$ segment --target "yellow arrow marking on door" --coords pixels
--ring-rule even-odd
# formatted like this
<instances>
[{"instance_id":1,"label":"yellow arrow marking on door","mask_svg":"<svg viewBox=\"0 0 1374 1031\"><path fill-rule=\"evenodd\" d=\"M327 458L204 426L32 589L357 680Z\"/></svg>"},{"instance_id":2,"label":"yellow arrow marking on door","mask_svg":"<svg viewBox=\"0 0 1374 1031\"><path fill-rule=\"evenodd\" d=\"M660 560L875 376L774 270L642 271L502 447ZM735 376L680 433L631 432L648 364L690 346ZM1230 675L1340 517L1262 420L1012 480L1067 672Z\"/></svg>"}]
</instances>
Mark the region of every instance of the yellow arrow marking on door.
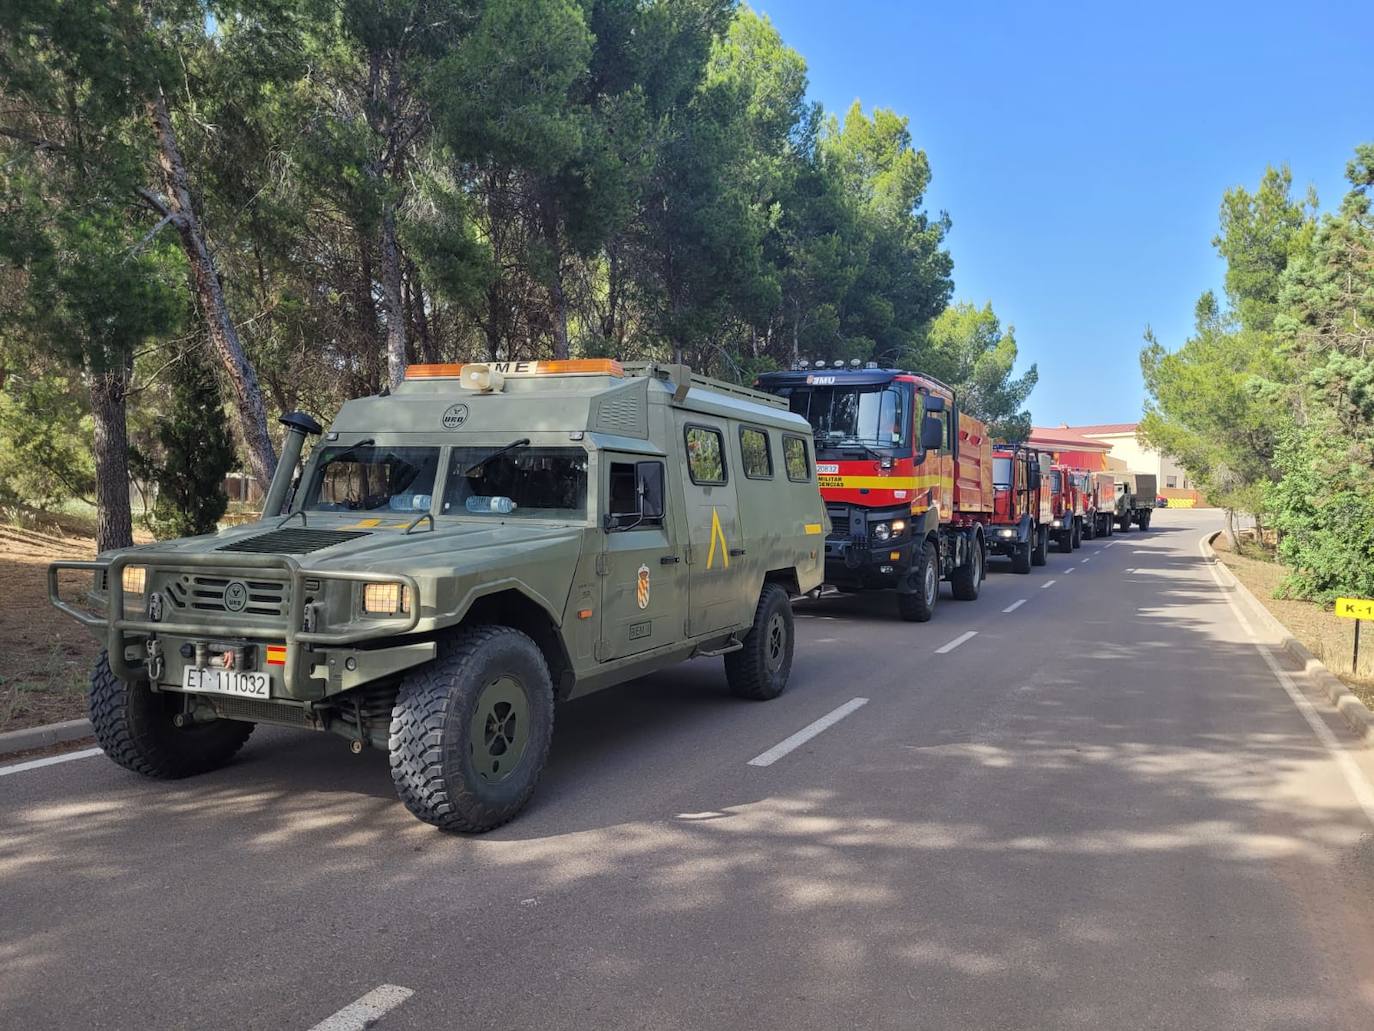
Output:
<instances>
[{"instance_id":1,"label":"yellow arrow marking on door","mask_svg":"<svg viewBox=\"0 0 1374 1031\"><path fill-rule=\"evenodd\" d=\"M717 540L719 540L723 567L729 569L729 550L727 541L720 522L717 509L713 506L712 516L711 539L708 554L707 570L712 568L716 554Z\"/></svg>"}]
</instances>

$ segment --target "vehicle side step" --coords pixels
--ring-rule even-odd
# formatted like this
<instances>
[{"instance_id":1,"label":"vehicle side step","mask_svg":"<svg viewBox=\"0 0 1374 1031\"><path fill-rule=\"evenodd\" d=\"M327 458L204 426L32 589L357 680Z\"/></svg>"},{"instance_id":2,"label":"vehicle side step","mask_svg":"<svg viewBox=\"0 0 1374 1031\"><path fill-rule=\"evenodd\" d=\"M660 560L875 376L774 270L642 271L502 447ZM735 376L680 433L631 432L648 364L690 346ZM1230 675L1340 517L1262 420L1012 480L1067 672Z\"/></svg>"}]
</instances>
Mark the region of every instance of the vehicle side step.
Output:
<instances>
[{"instance_id":1,"label":"vehicle side step","mask_svg":"<svg viewBox=\"0 0 1374 1031\"><path fill-rule=\"evenodd\" d=\"M717 657L743 649L743 642L732 635L726 643L719 648L713 649L698 649L693 653L693 657Z\"/></svg>"}]
</instances>

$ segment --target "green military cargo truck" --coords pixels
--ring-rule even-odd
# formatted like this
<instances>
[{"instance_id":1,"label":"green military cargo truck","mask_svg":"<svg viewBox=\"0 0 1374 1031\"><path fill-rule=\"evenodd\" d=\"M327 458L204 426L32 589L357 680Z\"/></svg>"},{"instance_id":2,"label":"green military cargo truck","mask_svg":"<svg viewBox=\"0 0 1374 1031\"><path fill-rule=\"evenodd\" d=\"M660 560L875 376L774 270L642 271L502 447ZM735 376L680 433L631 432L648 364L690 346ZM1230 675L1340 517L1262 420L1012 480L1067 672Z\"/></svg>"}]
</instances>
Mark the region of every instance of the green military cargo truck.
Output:
<instances>
[{"instance_id":1,"label":"green military cargo truck","mask_svg":"<svg viewBox=\"0 0 1374 1031\"><path fill-rule=\"evenodd\" d=\"M785 690L793 660L791 598L821 585L826 518L815 478L811 427L772 396L694 375L686 366L578 361L413 367L395 393L347 402L294 479L305 439L322 429L300 412L287 417L283 455L259 521L205 536L160 542L49 567L49 595L56 606L94 631L107 646L92 675L90 708L97 739L115 763L151 777L176 779L229 762L258 722L322 730L348 738L354 751L385 747L398 796L417 817L442 828L483 832L512 818L529 798L546 760L557 703L699 656L723 656L729 689L743 698L772 699ZM60 575L95 578L69 598Z\"/></svg>"}]
</instances>

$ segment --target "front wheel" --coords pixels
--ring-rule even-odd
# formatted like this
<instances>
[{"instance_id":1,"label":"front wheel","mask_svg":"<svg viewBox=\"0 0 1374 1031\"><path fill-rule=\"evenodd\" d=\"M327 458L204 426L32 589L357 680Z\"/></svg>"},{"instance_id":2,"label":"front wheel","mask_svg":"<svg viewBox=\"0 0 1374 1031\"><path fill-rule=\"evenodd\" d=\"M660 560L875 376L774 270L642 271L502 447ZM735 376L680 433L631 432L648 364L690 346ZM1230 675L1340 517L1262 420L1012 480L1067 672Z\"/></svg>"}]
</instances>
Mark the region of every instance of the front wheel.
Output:
<instances>
[{"instance_id":1,"label":"front wheel","mask_svg":"<svg viewBox=\"0 0 1374 1031\"><path fill-rule=\"evenodd\" d=\"M902 619L909 622L926 622L931 619L939 597L939 574L937 549L932 541L926 540L914 568L916 590L909 593L899 592L897 596L899 612Z\"/></svg>"},{"instance_id":2,"label":"front wheel","mask_svg":"<svg viewBox=\"0 0 1374 1031\"><path fill-rule=\"evenodd\" d=\"M1073 539L1072 529L1060 530L1057 540L1057 550L1061 553L1070 553L1073 549Z\"/></svg>"},{"instance_id":3,"label":"front wheel","mask_svg":"<svg viewBox=\"0 0 1374 1031\"><path fill-rule=\"evenodd\" d=\"M731 693L738 697L754 700L770 700L779 696L787 687L794 651L794 624L788 592L775 583L765 583L756 610L753 622L741 649L727 654L724 659L726 677Z\"/></svg>"},{"instance_id":4,"label":"front wheel","mask_svg":"<svg viewBox=\"0 0 1374 1031\"><path fill-rule=\"evenodd\" d=\"M178 779L209 772L228 763L248 739L255 724L221 719L180 728L172 722L183 706L183 695L174 692L154 693L145 679L127 683L114 675L105 652L100 653L90 679L89 716L98 742L106 755L121 767L154 779Z\"/></svg>"},{"instance_id":5,"label":"front wheel","mask_svg":"<svg viewBox=\"0 0 1374 1031\"><path fill-rule=\"evenodd\" d=\"M1150 525L1151 517L1152 513L1146 511L1140 518L1140 527L1142 531L1148 530Z\"/></svg>"},{"instance_id":6,"label":"front wheel","mask_svg":"<svg viewBox=\"0 0 1374 1031\"><path fill-rule=\"evenodd\" d=\"M392 713L389 742L391 774L398 796L416 818L445 830L483 833L511 820L530 799L546 761L554 722L554 698L550 674L541 651L527 635L510 627L479 626L468 628L442 644L439 659L404 677Z\"/></svg>"},{"instance_id":7,"label":"front wheel","mask_svg":"<svg viewBox=\"0 0 1374 1031\"><path fill-rule=\"evenodd\" d=\"M1076 550L1080 548L1082 543L1082 526L1081 521L1075 519L1071 532L1071 550Z\"/></svg>"}]
</instances>

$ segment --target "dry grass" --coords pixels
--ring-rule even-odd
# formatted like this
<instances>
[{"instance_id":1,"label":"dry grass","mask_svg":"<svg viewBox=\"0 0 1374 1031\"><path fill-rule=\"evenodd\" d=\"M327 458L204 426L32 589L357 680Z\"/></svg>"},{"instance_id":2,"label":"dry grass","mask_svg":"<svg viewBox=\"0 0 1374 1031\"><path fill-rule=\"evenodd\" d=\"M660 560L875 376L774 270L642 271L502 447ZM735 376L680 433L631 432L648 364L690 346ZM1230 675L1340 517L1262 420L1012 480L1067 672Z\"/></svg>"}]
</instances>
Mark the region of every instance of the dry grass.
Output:
<instances>
[{"instance_id":1,"label":"dry grass","mask_svg":"<svg viewBox=\"0 0 1374 1031\"><path fill-rule=\"evenodd\" d=\"M1336 617L1332 611L1314 603L1273 598L1274 591L1287 574L1287 569L1273 559L1273 549L1242 537L1239 552L1230 549L1223 537L1218 537L1213 544L1218 557L1286 628L1368 705L1374 708L1374 626L1362 627L1360 665L1358 672L1351 667L1355 625L1353 621Z\"/></svg>"}]
</instances>

